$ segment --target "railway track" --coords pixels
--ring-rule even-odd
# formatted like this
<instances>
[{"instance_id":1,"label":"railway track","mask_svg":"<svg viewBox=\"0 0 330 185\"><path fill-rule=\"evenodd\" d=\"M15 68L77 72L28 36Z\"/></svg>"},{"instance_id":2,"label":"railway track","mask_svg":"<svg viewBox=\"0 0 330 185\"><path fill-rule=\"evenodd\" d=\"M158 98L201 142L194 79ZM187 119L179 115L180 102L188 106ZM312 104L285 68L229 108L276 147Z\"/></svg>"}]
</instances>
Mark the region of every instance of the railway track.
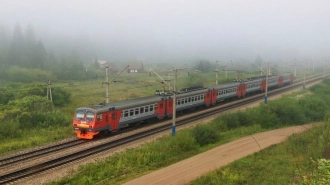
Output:
<instances>
[{"instance_id":1,"label":"railway track","mask_svg":"<svg viewBox=\"0 0 330 185\"><path fill-rule=\"evenodd\" d=\"M0 176L0 184L11 183L21 179L41 173L47 170L51 169L76 161L84 159L91 156L122 145L162 132L171 130L172 122L167 120L167 124L144 131L122 138L94 146L89 148L74 152L70 154L30 166L4 174ZM208 109L201 111L203 113L196 112L187 118L181 119L178 116L178 120L175 125L179 127L181 126L213 115L254 102L262 100L265 94L257 94L250 97L227 103L218 105ZM38 150L25 154L21 154L6 158L0 160L0 169L8 165L20 162L24 160L45 156L55 151L64 150L78 144L81 144L87 141L81 140L74 140L74 141L53 146ZM277 89L268 92L268 95L271 96L285 92L298 87L302 87L303 83L303 80L298 80L293 84ZM323 78L323 75L318 75L306 80L306 84L315 82Z\"/></svg>"}]
</instances>

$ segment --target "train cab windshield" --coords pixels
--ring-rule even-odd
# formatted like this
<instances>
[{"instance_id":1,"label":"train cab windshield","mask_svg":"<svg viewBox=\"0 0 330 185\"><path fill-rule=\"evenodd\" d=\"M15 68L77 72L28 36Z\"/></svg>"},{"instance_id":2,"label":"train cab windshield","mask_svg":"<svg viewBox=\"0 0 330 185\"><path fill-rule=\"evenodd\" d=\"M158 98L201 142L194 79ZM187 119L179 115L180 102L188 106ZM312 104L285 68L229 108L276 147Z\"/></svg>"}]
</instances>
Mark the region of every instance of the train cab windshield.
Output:
<instances>
[{"instance_id":1,"label":"train cab windshield","mask_svg":"<svg viewBox=\"0 0 330 185\"><path fill-rule=\"evenodd\" d=\"M84 111L82 110L77 110L76 113L76 118L77 120L81 120L84 119Z\"/></svg>"},{"instance_id":2,"label":"train cab windshield","mask_svg":"<svg viewBox=\"0 0 330 185\"><path fill-rule=\"evenodd\" d=\"M87 111L86 114L86 121L93 121L94 119L94 113L89 111Z\"/></svg>"},{"instance_id":3,"label":"train cab windshield","mask_svg":"<svg viewBox=\"0 0 330 185\"><path fill-rule=\"evenodd\" d=\"M78 110L76 111L76 115L75 119L77 120L81 120L92 121L94 120L94 114L95 116L94 112L90 111Z\"/></svg>"}]
</instances>

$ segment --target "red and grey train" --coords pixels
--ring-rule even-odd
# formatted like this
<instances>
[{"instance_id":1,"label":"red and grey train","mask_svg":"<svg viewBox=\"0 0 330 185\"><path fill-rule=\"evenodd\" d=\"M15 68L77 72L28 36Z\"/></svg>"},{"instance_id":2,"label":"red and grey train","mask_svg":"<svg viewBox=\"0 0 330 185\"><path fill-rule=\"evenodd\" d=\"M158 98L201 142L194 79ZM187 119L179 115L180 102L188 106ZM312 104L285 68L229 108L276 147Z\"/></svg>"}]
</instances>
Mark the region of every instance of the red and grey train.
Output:
<instances>
[{"instance_id":1,"label":"red and grey train","mask_svg":"<svg viewBox=\"0 0 330 185\"><path fill-rule=\"evenodd\" d=\"M75 132L79 138L86 139L93 139L94 136L99 134L117 131L121 128L125 127L153 119L161 119L172 116L173 108L173 94L157 94L157 95L121 101L82 107L76 109L73 121L73 125ZM200 107L208 107L217 103L234 98L241 98L248 94L262 92L265 90L266 82L266 77L254 77L242 81L238 81L206 87L199 87L182 89L176 93L176 111L182 111ZM285 85L293 83L294 78L292 74L285 74L283 75L273 75L268 77L268 88L281 87Z\"/></svg>"}]
</instances>

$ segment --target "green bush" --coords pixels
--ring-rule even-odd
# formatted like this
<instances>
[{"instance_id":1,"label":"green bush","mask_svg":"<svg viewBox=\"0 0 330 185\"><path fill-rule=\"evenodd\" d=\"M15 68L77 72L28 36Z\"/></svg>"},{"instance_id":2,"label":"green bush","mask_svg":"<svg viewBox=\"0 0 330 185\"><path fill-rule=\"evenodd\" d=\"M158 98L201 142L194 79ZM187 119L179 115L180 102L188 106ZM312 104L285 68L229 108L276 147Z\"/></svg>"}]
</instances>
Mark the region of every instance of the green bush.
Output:
<instances>
[{"instance_id":1,"label":"green bush","mask_svg":"<svg viewBox=\"0 0 330 185\"><path fill-rule=\"evenodd\" d=\"M220 133L213 129L211 125L197 125L197 126L193 128L192 132L194 137L196 141L200 146L204 146L208 144L211 144L217 142L220 138Z\"/></svg>"},{"instance_id":2,"label":"green bush","mask_svg":"<svg viewBox=\"0 0 330 185\"><path fill-rule=\"evenodd\" d=\"M240 126L240 122L238 117L235 113L233 114L225 114L221 116L222 121L226 123L228 129L234 129L239 127Z\"/></svg>"},{"instance_id":3,"label":"green bush","mask_svg":"<svg viewBox=\"0 0 330 185\"><path fill-rule=\"evenodd\" d=\"M15 97L14 94L13 90L11 90L8 88L0 88L0 104L7 104L9 101L14 100Z\"/></svg>"},{"instance_id":4,"label":"green bush","mask_svg":"<svg viewBox=\"0 0 330 185\"><path fill-rule=\"evenodd\" d=\"M22 128L30 128L34 127L34 126L31 121L32 121L32 117L31 113L25 112L23 112L17 116L17 119L19 123L21 129Z\"/></svg>"},{"instance_id":5,"label":"green bush","mask_svg":"<svg viewBox=\"0 0 330 185\"><path fill-rule=\"evenodd\" d=\"M325 114L324 119L324 120L326 123L330 123L330 111L329 111Z\"/></svg>"},{"instance_id":6,"label":"green bush","mask_svg":"<svg viewBox=\"0 0 330 185\"><path fill-rule=\"evenodd\" d=\"M55 87L53 88L52 89L52 94L53 104L56 106L64 106L69 104L70 102L71 93L63 88L59 87Z\"/></svg>"},{"instance_id":7,"label":"green bush","mask_svg":"<svg viewBox=\"0 0 330 185\"><path fill-rule=\"evenodd\" d=\"M213 120L212 121L210 125L212 125L215 130L219 132L224 132L228 130L227 125L227 123L223 122L225 121L222 121L220 117L218 117Z\"/></svg>"},{"instance_id":8,"label":"green bush","mask_svg":"<svg viewBox=\"0 0 330 185\"><path fill-rule=\"evenodd\" d=\"M311 97L299 99L298 102L299 106L300 106L304 109L304 113L308 119L309 118L312 121L320 121L324 118L326 110L329 109L327 104L320 98L319 97L311 96Z\"/></svg>"},{"instance_id":9,"label":"green bush","mask_svg":"<svg viewBox=\"0 0 330 185\"><path fill-rule=\"evenodd\" d=\"M23 111L29 112L40 111L38 112L45 111L53 109L52 108L51 102L46 99L46 97L42 97L34 95L30 95L32 96L27 96L23 98L19 99L16 99L8 103L8 106L14 108L18 107Z\"/></svg>"},{"instance_id":10,"label":"green bush","mask_svg":"<svg viewBox=\"0 0 330 185\"><path fill-rule=\"evenodd\" d=\"M306 122L306 119L303 108L300 106L299 105L295 99L289 98L283 98L276 101L269 103L270 109L271 107L271 112L275 113L278 119L279 119L279 123L277 124L285 125L289 125L302 124Z\"/></svg>"},{"instance_id":11,"label":"green bush","mask_svg":"<svg viewBox=\"0 0 330 185\"><path fill-rule=\"evenodd\" d=\"M329 78L324 78L322 82L328 86L330 86L330 78L328 77Z\"/></svg>"},{"instance_id":12,"label":"green bush","mask_svg":"<svg viewBox=\"0 0 330 185\"><path fill-rule=\"evenodd\" d=\"M7 121L5 122L1 121L0 124L0 139L16 138L21 136L21 133L19 127L19 123L15 121L11 120L12 121Z\"/></svg>"},{"instance_id":13,"label":"green bush","mask_svg":"<svg viewBox=\"0 0 330 185\"><path fill-rule=\"evenodd\" d=\"M280 123L280 121L275 113L271 111L271 107L268 105L264 105L262 104L261 106L256 109L259 110L259 114L257 118L256 116L257 123L261 125L261 127L266 129L273 128L277 128Z\"/></svg>"},{"instance_id":14,"label":"green bush","mask_svg":"<svg viewBox=\"0 0 330 185\"><path fill-rule=\"evenodd\" d=\"M252 119L248 116L247 112L237 111L239 112L234 113L234 116L237 116L239 123L242 126L249 126L253 125Z\"/></svg>"},{"instance_id":15,"label":"green bush","mask_svg":"<svg viewBox=\"0 0 330 185\"><path fill-rule=\"evenodd\" d=\"M32 116L31 122L34 123L34 127L46 128L52 126L65 126L69 124L70 124L70 122L69 118L59 111L50 111L48 112L35 112L31 114Z\"/></svg>"},{"instance_id":16,"label":"green bush","mask_svg":"<svg viewBox=\"0 0 330 185\"><path fill-rule=\"evenodd\" d=\"M188 132L182 131L183 132L178 132L175 137L171 137L170 144L171 148L177 151L184 152L188 152L196 149L199 147L197 143L196 144L196 140L191 133L192 132Z\"/></svg>"}]
</instances>

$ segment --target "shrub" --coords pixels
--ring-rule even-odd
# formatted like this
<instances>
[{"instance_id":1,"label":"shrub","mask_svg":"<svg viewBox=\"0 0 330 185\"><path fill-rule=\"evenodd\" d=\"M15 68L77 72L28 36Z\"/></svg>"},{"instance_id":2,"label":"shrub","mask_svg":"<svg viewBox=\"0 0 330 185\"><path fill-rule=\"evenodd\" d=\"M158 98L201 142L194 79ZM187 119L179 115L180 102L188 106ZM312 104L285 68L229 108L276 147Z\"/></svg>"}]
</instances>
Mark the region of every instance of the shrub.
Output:
<instances>
[{"instance_id":1,"label":"shrub","mask_svg":"<svg viewBox=\"0 0 330 185\"><path fill-rule=\"evenodd\" d=\"M300 107L296 100L289 98L283 98L281 99L270 103L271 112L275 113L277 117L279 120L279 124L283 125L287 125L302 124L306 122L306 118L303 110L301 106Z\"/></svg>"},{"instance_id":2,"label":"shrub","mask_svg":"<svg viewBox=\"0 0 330 185\"><path fill-rule=\"evenodd\" d=\"M220 117L218 117L213 120L212 121L210 125L212 125L215 130L219 132L224 132L228 130L227 125L227 123L223 122L225 121L222 121Z\"/></svg>"},{"instance_id":3,"label":"shrub","mask_svg":"<svg viewBox=\"0 0 330 185\"><path fill-rule=\"evenodd\" d=\"M7 104L10 100L14 100L14 92L11 90L7 88L0 88L0 104Z\"/></svg>"},{"instance_id":4,"label":"shrub","mask_svg":"<svg viewBox=\"0 0 330 185\"><path fill-rule=\"evenodd\" d=\"M17 116L17 119L21 128L30 128L34 127L34 126L31 121L32 119L32 115L30 113L26 112L23 112Z\"/></svg>"},{"instance_id":5,"label":"shrub","mask_svg":"<svg viewBox=\"0 0 330 185\"><path fill-rule=\"evenodd\" d=\"M236 114L225 114L221 116L222 121L226 123L228 129L234 129L239 127L240 125L239 119Z\"/></svg>"},{"instance_id":6,"label":"shrub","mask_svg":"<svg viewBox=\"0 0 330 185\"><path fill-rule=\"evenodd\" d=\"M52 90L52 94L53 104L56 106L63 106L68 105L70 101L71 93L63 88L59 87L54 87Z\"/></svg>"},{"instance_id":7,"label":"shrub","mask_svg":"<svg viewBox=\"0 0 330 185\"><path fill-rule=\"evenodd\" d=\"M12 121L7 121L5 122L1 121L0 124L0 139L16 138L17 137L21 136L21 132L19 130L19 123L15 121L11 120Z\"/></svg>"},{"instance_id":8,"label":"shrub","mask_svg":"<svg viewBox=\"0 0 330 185\"><path fill-rule=\"evenodd\" d=\"M325 112L328 108L326 103L320 98L312 96L312 97L305 98L301 99L298 100L298 104L302 107L307 118L308 118L312 121L319 121L323 119L325 115Z\"/></svg>"},{"instance_id":9,"label":"shrub","mask_svg":"<svg viewBox=\"0 0 330 185\"><path fill-rule=\"evenodd\" d=\"M173 149L177 151L188 152L194 150L198 148L198 143L197 145L196 140L191 133L192 132L188 132L182 131L183 132L178 132L176 136L175 137L171 137L170 144L170 145Z\"/></svg>"},{"instance_id":10,"label":"shrub","mask_svg":"<svg viewBox=\"0 0 330 185\"><path fill-rule=\"evenodd\" d=\"M271 128L275 128L279 126L280 121L275 113L271 111L271 110L270 106L266 105L262 105L256 109L259 110L259 114L257 118L256 119L258 124L260 124L262 128L268 129Z\"/></svg>"},{"instance_id":11,"label":"shrub","mask_svg":"<svg viewBox=\"0 0 330 185\"><path fill-rule=\"evenodd\" d=\"M246 112L239 111L235 113L234 116L236 115L238 119L240 125L243 126L249 126L253 124L252 120L250 118L247 113L248 112Z\"/></svg>"},{"instance_id":12,"label":"shrub","mask_svg":"<svg viewBox=\"0 0 330 185\"><path fill-rule=\"evenodd\" d=\"M209 144L214 143L218 141L220 137L220 134L209 125L197 125L197 126L193 128L192 132L194 137L195 138L197 143L201 146L203 146Z\"/></svg>"}]
</instances>

